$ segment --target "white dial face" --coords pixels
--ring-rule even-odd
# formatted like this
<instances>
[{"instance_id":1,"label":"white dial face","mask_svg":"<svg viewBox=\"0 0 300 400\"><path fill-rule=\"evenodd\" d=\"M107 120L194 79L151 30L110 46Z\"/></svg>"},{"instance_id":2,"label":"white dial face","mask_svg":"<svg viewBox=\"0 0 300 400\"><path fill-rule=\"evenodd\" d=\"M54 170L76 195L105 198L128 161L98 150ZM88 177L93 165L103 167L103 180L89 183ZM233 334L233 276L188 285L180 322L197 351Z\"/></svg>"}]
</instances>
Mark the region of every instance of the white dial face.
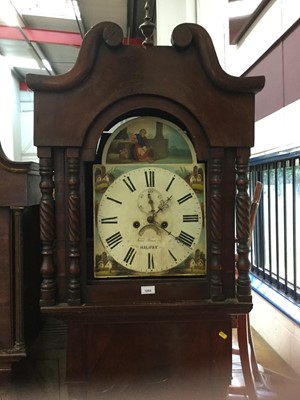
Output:
<instances>
[{"instance_id":1,"label":"white dial face","mask_svg":"<svg viewBox=\"0 0 300 400\"><path fill-rule=\"evenodd\" d=\"M162 273L178 265L194 252L199 240L203 224L201 207L197 195L186 181L171 171L159 167L151 166L132 170L120 176L107 188L100 202L97 215L97 227L99 236L106 251L111 256L121 265L133 271L145 274Z\"/></svg>"}]
</instances>

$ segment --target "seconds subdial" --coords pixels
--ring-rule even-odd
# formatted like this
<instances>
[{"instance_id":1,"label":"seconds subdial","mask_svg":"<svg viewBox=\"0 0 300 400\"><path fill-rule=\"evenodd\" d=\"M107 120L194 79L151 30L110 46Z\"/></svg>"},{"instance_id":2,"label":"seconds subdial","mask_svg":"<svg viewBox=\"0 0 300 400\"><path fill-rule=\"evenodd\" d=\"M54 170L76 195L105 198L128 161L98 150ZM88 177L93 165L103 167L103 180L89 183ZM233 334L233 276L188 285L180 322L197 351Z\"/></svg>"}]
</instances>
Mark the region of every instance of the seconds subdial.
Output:
<instances>
[{"instance_id":1,"label":"seconds subdial","mask_svg":"<svg viewBox=\"0 0 300 400\"><path fill-rule=\"evenodd\" d=\"M155 211L159 206L163 200L162 197L161 193L155 189L151 188L152 189L147 189L141 192L139 196L138 197L138 207L142 212L150 215L155 213Z\"/></svg>"}]
</instances>

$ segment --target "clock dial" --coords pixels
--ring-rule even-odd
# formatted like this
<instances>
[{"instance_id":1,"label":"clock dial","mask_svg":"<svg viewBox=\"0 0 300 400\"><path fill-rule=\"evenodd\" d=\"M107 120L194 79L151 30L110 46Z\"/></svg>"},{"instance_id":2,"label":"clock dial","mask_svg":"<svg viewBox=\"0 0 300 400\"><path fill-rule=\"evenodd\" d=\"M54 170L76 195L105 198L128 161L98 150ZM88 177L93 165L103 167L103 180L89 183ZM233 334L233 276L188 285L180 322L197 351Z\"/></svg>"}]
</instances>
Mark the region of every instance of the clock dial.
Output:
<instances>
[{"instance_id":1,"label":"clock dial","mask_svg":"<svg viewBox=\"0 0 300 400\"><path fill-rule=\"evenodd\" d=\"M203 224L201 207L197 195L189 184L183 179L172 171L158 167L153 166L133 169L120 176L108 186L100 201L97 216L97 232L106 251L118 264L137 273L148 274L163 273L180 264L194 252L199 240Z\"/></svg>"}]
</instances>

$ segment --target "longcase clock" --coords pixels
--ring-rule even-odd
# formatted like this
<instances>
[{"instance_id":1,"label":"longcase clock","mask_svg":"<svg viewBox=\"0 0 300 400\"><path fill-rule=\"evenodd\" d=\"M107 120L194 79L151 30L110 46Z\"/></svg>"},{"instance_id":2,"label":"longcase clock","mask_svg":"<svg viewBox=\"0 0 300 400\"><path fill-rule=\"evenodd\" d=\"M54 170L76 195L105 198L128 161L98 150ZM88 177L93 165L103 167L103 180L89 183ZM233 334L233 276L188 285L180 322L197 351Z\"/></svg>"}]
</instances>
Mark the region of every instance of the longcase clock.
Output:
<instances>
[{"instance_id":1,"label":"longcase clock","mask_svg":"<svg viewBox=\"0 0 300 400\"><path fill-rule=\"evenodd\" d=\"M248 258L249 214L248 181L248 161L251 147L254 143L254 96L264 85L263 77L239 78L228 75L220 67L210 38L203 28L194 24L181 24L173 30L172 46L129 46L123 44L123 32L116 24L106 22L95 25L85 36L76 65L66 74L54 77L29 75L26 82L35 93L35 142L40 160L41 188L40 220L42 247L40 305L43 313L63 318L69 326L66 377L71 395L79 389L81 398L96 398L105 392L110 399L138 394L182 398L192 388L191 396L224 399L231 380L231 314L248 313L252 308ZM236 252L238 256L236 280L235 261Z\"/></svg>"}]
</instances>

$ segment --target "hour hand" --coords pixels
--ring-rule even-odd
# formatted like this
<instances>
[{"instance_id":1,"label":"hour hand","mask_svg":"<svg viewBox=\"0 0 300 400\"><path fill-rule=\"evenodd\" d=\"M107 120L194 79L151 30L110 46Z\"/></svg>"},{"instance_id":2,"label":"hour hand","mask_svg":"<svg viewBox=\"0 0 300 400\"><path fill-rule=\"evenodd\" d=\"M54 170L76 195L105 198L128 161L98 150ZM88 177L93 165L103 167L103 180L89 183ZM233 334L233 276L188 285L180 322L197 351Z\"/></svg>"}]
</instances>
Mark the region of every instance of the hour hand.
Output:
<instances>
[{"instance_id":1,"label":"hour hand","mask_svg":"<svg viewBox=\"0 0 300 400\"><path fill-rule=\"evenodd\" d=\"M152 214L156 213L155 212L154 207L154 202L151 196L150 190L149 192L148 190L148 202L150 205Z\"/></svg>"}]
</instances>

